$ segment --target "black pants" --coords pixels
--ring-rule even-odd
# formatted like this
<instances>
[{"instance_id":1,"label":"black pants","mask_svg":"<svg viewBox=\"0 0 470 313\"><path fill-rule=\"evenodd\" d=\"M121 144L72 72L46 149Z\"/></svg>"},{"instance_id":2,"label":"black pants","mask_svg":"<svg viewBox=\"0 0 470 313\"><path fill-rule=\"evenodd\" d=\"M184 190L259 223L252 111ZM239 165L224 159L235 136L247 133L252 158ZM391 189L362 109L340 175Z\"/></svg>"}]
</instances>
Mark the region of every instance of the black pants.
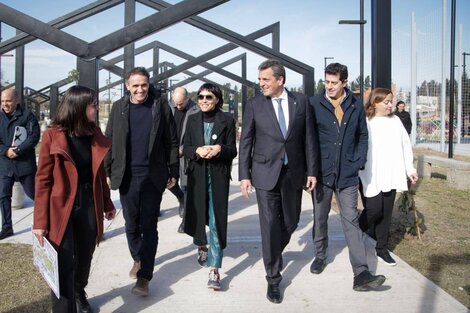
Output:
<instances>
[{"instance_id":1,"label":"black pants","mask_svg":"<svg viewBox=\"0 0 470 313\"><path fill-rule=\"evenodd\" d=\"M3 175L0 178L0 210L2 217L2 230L12 229L12 217L11 213L12 191L13 187L16 177ZM28 197L34 200L35 178L35 173L26 175L17 178L22 185L25 193Z\"/></svg>"},{"instance_id":2,"label":"black pants","mask_svg":"<svg viewBox=\"0 0 470 313\"><path fill-rule=\"evenodd\" d=\"M179 185L177 181L176 184L171 188L169 190L172 194L176 196L179 202L180 202L184 201L185 197L185 193L181 187Z\"/></svg>"},{"instance_id":3,"label":"black pants","mask_svg":"<svg viewBox=\"0 0 470 313\"><path fill-rule=\"evenodd\" d=\"M123 214L125 221L125 227L129 250L133 259L141 262L141 269L137 272L137 276L148 280L152 280L156 253L158 242L158 236L157 225L162 197L162 192L155 188L149 177L141 176L130 177L120 189L120 199L123 209Z\"/></svg>"},{"instance_id":4,"label":"black pants","mask_svg":"<svg viewBox=\"0 0 470 313\"><path fill-rule=\"evenodd\" d=\"M83 292L88 282L92 258L96 243L97 233L96 214L93 202L93 196L92 187L89 183L78 187L73 209L65 232L58 251L59 280L60 288L60 296L59 300L52 292L52 311L55 313L76 313L75 292Z\"/></svg>"},{"instance_id":5,"label":"black pants","mask_svg":"<svg viewBox=\"0 0 470 313\"><path fill-rule=\"evenodd\" d=\"M292 234L297 227L299 221L301 208L302 188L293 189L293 186L289 170L284 166L281 171L280 176L276 185L273 190L266 191L256 188L256 192L258 204L261 233L263 258L266 274L266 279L269 284L275 284L281 282L280 266L282 262L282 252L289 242Z\"/></svg>"},{"instance_id":6,"label":"black pants","mask_svg":"<svg viewBox=\"0 0 470 313\"><path fill-rule=\"evenodd\" d=\"M393 191L383 193L382 191L377 195L373 197L363 197L364 209L360 217L359 222L361 228L365 233L370 227L374 227L377 242L376 247L376 251L379 252L388 249L389 230L390 228L393 209L396 194L396 190L391 190Z\"/></svg>"}]
</instances>

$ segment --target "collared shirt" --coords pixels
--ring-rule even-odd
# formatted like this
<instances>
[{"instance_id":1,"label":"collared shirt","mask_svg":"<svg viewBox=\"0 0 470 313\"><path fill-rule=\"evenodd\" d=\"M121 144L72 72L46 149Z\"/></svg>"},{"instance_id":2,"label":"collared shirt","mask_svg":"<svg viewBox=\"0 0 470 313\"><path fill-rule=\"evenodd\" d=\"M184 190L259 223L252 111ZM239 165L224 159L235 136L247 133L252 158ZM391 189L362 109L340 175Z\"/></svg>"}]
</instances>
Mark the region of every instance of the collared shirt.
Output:
<instances>
[{"instance_id":1,"label":"collared shirt","mask_svg":"<svg viewBox=\"0 0 470 313\"><path fill-rule=\"evenodd\" d=\"M279 122L278 102L277 99L282 99L281 104L283 111L286 124L286 131L288 130L289 120L289 114L288 99L287 92L284 88L282 93L279 97L275 97L271 98L273 106L276 116Z\"/></svg>"}]
</instances>

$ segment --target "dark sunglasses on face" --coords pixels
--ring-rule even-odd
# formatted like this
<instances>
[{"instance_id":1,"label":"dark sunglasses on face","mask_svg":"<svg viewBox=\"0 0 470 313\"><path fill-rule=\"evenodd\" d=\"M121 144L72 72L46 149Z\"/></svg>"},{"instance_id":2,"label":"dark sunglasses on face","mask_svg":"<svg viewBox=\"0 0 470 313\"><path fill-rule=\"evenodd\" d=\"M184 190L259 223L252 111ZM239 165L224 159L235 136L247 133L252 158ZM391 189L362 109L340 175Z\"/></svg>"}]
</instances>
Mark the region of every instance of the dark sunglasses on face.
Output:
<instances>
[{"instance_id":1,"label":"dark sunglasses on face","mask_svg":"<svg viewBox=\"0 0 470 313\"><path fill-rule=\"evenodd\" d=\"M198 94L198 100L204 100L204 97L206 100L210 100L209 101L213 99L215 97L212 95L204 95L200 94L199 96Z\"/></svg>"}]
</instances>

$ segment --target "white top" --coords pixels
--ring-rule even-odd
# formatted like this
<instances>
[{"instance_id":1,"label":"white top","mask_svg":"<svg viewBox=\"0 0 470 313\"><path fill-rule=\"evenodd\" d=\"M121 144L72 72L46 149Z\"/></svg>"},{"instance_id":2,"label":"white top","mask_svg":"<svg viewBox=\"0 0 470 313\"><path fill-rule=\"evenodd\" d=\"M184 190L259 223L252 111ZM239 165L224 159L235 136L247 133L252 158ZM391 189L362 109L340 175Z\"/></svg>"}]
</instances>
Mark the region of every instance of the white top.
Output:
<instances>
[{"instance_id":1,"label":"white top","mask_svg":"<svg viewBox=\"0 0 470 313\"><path fill-rule=\"evenodd\" d=\"M394 189L399 192L407 190L407 177L417 172L413 165L413 155L411 143L408 135L403 125L398 117L394 115L390 117L375 117L367 120L367 124L369 135L367 160L364 170L359 171L359 176L363 185L364 195L367 197L373 197L377 195L381 192L388 192Z\"/></svg>"}]
</instances>

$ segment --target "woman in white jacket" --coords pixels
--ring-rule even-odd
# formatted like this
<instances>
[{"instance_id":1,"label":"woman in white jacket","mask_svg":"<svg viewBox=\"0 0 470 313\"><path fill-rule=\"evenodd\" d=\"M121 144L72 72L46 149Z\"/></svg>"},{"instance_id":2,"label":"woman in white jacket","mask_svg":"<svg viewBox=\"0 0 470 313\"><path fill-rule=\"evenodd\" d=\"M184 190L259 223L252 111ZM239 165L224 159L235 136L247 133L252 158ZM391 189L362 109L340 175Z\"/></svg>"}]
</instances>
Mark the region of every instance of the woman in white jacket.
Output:
<instances>
[{"instance_id":1,"label":"woman in white jacket","mask_svg":"<svg viewBox=\"0 0 470 313\"><path fill-rule=\"evenodd\" d=\"M389 254L388 245L389 231L396 192L408 191L407 176L413 185L417 182L418 176L413 165L413 153L409 136L399 118L393 114L392 93L389 89L377 88L371 92L369 100L365 106L369 136L367 161L363 170L359 171L359 175L363 188L363 194L364 210L359 218L360 226L363 231L374 229L377 242L376 251L378 258L391 266L397 265L395 261Z\"/></svg>"}]
</instances>

